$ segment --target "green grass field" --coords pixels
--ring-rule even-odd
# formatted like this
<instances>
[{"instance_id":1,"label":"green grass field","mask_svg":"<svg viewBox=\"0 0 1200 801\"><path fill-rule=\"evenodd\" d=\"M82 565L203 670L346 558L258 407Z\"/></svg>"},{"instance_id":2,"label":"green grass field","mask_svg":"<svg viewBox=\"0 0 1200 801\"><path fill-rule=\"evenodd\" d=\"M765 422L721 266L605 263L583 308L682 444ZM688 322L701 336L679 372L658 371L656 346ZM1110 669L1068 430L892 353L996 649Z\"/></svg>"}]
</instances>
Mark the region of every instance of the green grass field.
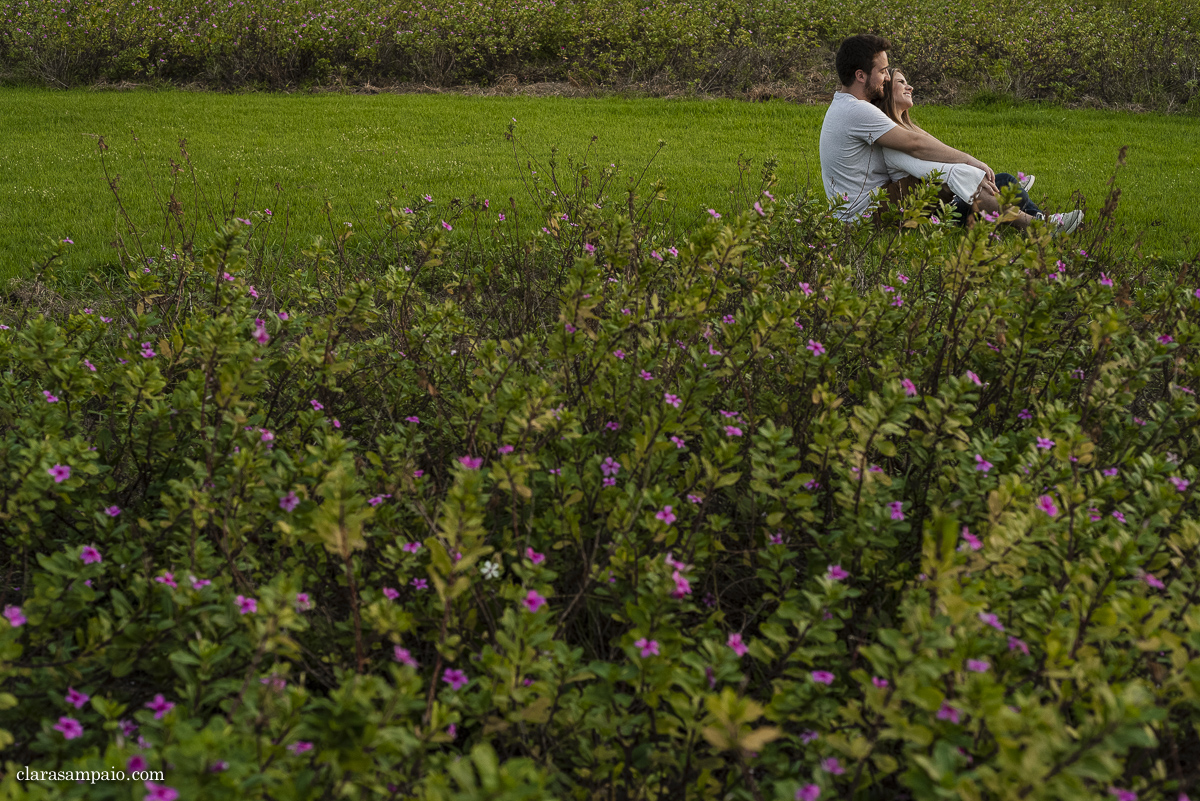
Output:
<instances>
[{"instance_id":1,"label":"green grass field","mask_svg":"<svg viewBox=\"0 0 1200 801\"><path fill-rule=\"evenodd\" d=\"M73 239L66 267L74 275L116 259L110 244L118 227L117 205L103 178L96 136L106 137L109 172L120 175L123 200L153 243L162 227L162 209L154 194L170 188L169 159L180 160L178 141L184 137L210 205L241 216L254 209L290 210L289 248L330 230L321 208L331 200L334 219L369 229L376 202L393 189L401 200L429 192L440 205L456 196L525 201L519 167L503 134L514 117L523 143L543 161L555 145L561 157L582 154L595 134L592 164L619 163L629 176L639 173L664 139L666 146L646 175L666 179L675 225L687 227L706 218L705 208L728 209L739 153L752 160L754 178L765 158L777 157L780 188L785 194L819 182L817 137L825 107L773 102L754 104L729 100L583 99L441 95L231 95L177 91L100 92L0 89L0 246L2 279L22 273L50 237ZM1189 198L1200 194L1200 151L1193 147L1196 121L1188 118L1025 105L1001 109L917 107L915 116L932 134L987 161L997 171L1037 173L1036 199L1055 209L1073 207L1072 192L1082 193L1093 216L1102 204L1120 147L1129 145L1118 224L1141 234L1145 253L1190 257L1200 236L1200 221L1189 210Z\"/></svg>"}]
</instances>

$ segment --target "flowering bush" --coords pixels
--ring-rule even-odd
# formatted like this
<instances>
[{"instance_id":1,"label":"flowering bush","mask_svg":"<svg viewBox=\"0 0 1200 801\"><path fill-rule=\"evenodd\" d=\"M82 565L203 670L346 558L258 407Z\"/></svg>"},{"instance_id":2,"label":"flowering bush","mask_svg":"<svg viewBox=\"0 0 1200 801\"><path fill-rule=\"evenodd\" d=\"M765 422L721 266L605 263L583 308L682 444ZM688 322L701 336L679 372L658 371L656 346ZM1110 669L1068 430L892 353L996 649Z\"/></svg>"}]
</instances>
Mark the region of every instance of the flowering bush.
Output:
<instances>
[{"instance_id":1,"label":"flowering bush","mask_svg":"<svg viewBox=\"0 0 1200 801\"><path fill-rule=\"evenodd\" d=\"M1191 0L1144 0L1083 6L1067 0L1045 0L1032 16L1025 1L968 0L949 9L929 0L897 7L866 0L802 0L776 5L708 0L643 5L623 0L524 0L520 2L366 2L358 0L283 3L164 0L154 4L100 0L0 0L0 60L16 77L57 86L105 80L162 80L225 87L255 85L278 87L313 81L330 83L408 81L437 85L491 84L543 80L569 80L578 85L623 87L633 84L740 93L755 85L797 81L809 93L833 90L832 56L841 38L868 30L890 36L896 46L891 58L912 79L932 88L963 86L1018 96L1179 108L1197 97L1200 68L1200 19Z\"/></svg>"},{"instance_id":2,"label":"flowering bush","mask_svg":"<svg viewBox=\"0 0 1200 801\"><path fill-rule=\"evenodd\" d=\"M8 305L0 335L0 531L0 695L5 797L84 797L88 784L16 781L17 767L162 769L165 781L119 786L114 797L326 798L356 789L395 798L894 798L1163 799L1195 791L1200 686L1197 473L1199 290L1190 272L1109 254L1100 232L1086 247L1051 239L1048 227L1002 236L986 221L963 233L933 224L919 203L878 230L835 223L821 198L761 198L672 243L651 222L644 197L610 203L597 180L565 182L545 202L543 231L528 235L488 214L470 225L381 205L389 263L314 246L294 268L256 273L243 221L223 226L205 251L130 268L123 286L98 308L51 316Z\"/></svg>"}]
</instances>

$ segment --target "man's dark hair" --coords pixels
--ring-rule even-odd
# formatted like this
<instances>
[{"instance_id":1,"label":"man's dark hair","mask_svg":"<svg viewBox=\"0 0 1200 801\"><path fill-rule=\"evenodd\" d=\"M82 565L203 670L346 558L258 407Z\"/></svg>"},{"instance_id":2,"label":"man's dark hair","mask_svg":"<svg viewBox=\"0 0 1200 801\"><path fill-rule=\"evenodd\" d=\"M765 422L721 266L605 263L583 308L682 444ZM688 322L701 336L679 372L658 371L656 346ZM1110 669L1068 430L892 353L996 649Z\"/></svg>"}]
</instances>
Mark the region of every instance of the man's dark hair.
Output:
<instances>
[{"instance_id":1,"label":"man's dark hair","mask_svg":"<svg viewBox=\"0 0 1200 801\"><path fill-rule=\"evenodd\" d=\"M838 76L842 85L848 87L854 83L856 72L861 69L869 75L874 64L875 56L879 53L889 50L891 46L889 40L884 37L870 34L862 34L849 37L842 42L837 53L835 63Z\"/></svg>"}]
</instances>

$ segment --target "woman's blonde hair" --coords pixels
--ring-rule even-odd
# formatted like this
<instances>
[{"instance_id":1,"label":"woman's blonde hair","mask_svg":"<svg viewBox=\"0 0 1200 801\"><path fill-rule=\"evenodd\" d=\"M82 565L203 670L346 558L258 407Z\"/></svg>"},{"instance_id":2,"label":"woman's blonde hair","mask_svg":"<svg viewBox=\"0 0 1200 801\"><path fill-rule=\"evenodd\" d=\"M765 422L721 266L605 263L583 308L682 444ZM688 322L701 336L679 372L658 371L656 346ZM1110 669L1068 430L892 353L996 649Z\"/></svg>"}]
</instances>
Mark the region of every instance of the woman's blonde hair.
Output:
<instances>
[{"instance_id":1,"label":"woman's blonde hair","mask_svg":"<svg viewBox=\"0 0 1200 801\"><path fill-rule=\"evenodd\" d=\"M893 91L893 79L896 73L902 72L897 68L888 68L887 79L883 85L883 96L874 102L887 116L899 125L909 129L919 131L923 130L911 120L908 109L898 114L896 106L896 96Z\"/></svg>"}]
</instances>

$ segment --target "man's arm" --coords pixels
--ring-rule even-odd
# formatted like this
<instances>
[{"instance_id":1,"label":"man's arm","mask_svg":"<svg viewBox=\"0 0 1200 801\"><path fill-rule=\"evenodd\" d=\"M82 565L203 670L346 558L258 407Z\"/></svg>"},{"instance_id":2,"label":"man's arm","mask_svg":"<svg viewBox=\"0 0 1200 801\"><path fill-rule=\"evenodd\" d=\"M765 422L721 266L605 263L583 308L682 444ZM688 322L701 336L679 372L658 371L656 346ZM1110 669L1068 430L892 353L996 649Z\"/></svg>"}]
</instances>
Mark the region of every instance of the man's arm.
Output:
<instances>
[{"instance_id":1,"label":"man's arm","mask_svg":"<svg viewBox=\"0 0 1200 801\"><path fill-rule=\"evenodd\" d=\"M968 164L984 171L986 182L994 192L995 174L988 165L968 154L950 147L925 132L914 131L898 125L876 139L878 144L923 160L955 164L959 163Z\"/></svg>"}]
</instances>

